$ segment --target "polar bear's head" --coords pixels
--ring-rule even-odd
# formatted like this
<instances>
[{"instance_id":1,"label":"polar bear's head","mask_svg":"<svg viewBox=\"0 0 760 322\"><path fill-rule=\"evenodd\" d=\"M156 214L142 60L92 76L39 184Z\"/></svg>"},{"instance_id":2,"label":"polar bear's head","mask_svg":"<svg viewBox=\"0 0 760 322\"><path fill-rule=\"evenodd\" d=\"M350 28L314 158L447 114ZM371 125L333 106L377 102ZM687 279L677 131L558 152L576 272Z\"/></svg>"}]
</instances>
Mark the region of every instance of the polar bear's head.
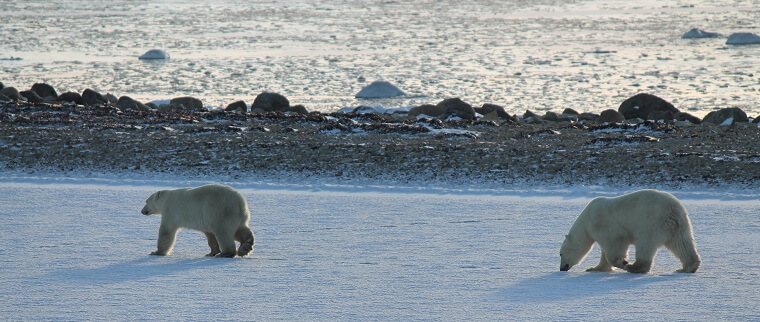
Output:
<instances>
[{"instance_id":1,"label":"polar bear's head","mask_svg":"<svg viewBox=\"0 0 760 322\"><path fill-rule=\"evenodd\" d=\"M563 243L560 250L560 259L561 257L560 271L568 271L572 267L576 265L582 261L587 254L589 250L576 242L576 239L570 235L566 235Z\"/></svg>"},{"instance_id":2,"label":"polar bear's head","mask_svg":"<svg viewBox=\"0 0 760 322\"><path fill-rule=\"evenodd\" d=\"M162 197L166 194L164 190L160 190L152 194L146 201L146 203L141 212L143 215L147 215L160 214L162 209L161 205L163 204Z\"/></svg>"}]
</instances>

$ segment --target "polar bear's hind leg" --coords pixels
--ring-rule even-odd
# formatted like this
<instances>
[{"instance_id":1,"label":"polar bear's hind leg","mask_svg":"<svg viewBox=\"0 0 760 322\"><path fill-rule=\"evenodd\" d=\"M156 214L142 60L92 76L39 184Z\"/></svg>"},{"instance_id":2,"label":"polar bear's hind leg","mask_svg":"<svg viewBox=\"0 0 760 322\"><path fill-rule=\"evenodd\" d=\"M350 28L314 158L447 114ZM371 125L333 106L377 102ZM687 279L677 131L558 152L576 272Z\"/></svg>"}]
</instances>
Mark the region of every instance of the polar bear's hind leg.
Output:
<instances>
[{"instance_id":1,"label":"polar bear's hind leg","mask_svg":"<svg viewBox=\"0 0 760 322\"><path fill-rule=\"evenodd\" d=\"M210 252L206 256L212 257L217 255L217 254L221 253L216 237L213 233L209 232L204 232L205 235L207 239L208 244L210 248Z\"/></svg>"}]
</instances>

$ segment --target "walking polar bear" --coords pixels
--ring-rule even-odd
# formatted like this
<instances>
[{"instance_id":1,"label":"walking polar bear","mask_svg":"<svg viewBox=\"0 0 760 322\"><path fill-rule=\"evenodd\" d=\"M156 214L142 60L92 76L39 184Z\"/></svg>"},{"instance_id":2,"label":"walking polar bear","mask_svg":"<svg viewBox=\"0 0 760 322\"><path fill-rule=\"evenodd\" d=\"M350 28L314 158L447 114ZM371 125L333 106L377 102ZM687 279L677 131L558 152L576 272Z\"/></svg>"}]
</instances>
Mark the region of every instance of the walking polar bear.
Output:
<instances>
[{"instance_id":1,"label":"walking polar bear","mask_svg":"<svg viewBox=\"0 0 760 322\"><path fill-rule=\"evenodd\" d=\"M237 254L242 257L252 251L254 244L254 235L249 226L250 212L245 198L238 192L231 187L217 184L210 184L195 188L185 188L169 190L162 190L154 193L147 199L142 211L143 215L161 214L161 222L158 235L157 248L151 255L157 255L166 256L170 253L174 245L177 233L182 227L203 232L206 236L211 250L206 256L233 257ZM241 243L236 252L235 245L236 240Z\"/></svg>"},{"instance_id":2,"label":"walking polar bear","mask_svg":"<svg viewBox=\"0 0 760 322\"><path fill-rule=\"evenodd\" d=\"M612 198L601 197L593 199L580 214L566 236L560 251L561 262L560 271L566 271L582 261L589 252L594 242L598 243L601 249L601 260L597 266L586 271L611 271L614 266L632 273L645 273L649 271L658 248L663 245L681 261L683 268L676 271L692 273L696 272L701 262L696 246L688 213L679 200L669 193L655 190L642 190ZM635 261L632 265L627 261L629 245L635 245Z\"/></svg>"}]
</instances>

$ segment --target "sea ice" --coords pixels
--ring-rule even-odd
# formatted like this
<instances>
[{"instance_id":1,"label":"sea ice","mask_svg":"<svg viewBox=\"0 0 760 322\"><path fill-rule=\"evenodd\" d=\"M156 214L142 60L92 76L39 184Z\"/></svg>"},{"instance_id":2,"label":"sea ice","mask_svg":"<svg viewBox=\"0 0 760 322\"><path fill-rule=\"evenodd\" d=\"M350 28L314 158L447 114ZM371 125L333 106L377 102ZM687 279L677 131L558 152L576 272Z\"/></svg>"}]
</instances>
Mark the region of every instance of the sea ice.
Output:
<instances>
[{"instance_id":1,"label":"sea ice","mask_svg":"<svg viewBox=\"0 0 760 322\"><path fill-rule=\"evenodd\" d=\"M697 28L692 28L692 29L682 35L681 39L687 39L708 38L716 38L721 36L719 33L709 32L701 30Z\"/></svg>"},{"instance_id":2,"label":"sea ice","mask_svg":"<svg viewBox=\"0 0 760 322\"><path fill-rule=\"evenodd\" d=\"M405 96L407 94L394 85L386 81L374 81L369 85L363 88L360 92L355 95L356 98L385 98L401 96Z\"/></svg>"},{"instance_id":3,"label":"sea ice","mask_svg":"<svg viewBox=\"0 0 760 322\"><path fill-rule=\"evenodd\" d=\"M139 59L143 60L160 59L168 59L170 58L169 54L165 51L160 49L151 49L139 57Z\"/></svg>"},{"instance_id":4,"label":"sea ice","mask_svg":"<svg viewBox=\"0 0 760 322\"><path fill-rule=\"evenodd\" d=\"M726 42L727 45L739 45L756 44L760 44L760 36L752 33L740 32L742 33L735 33L731 34Z\"/></svg>"}]
</instances>

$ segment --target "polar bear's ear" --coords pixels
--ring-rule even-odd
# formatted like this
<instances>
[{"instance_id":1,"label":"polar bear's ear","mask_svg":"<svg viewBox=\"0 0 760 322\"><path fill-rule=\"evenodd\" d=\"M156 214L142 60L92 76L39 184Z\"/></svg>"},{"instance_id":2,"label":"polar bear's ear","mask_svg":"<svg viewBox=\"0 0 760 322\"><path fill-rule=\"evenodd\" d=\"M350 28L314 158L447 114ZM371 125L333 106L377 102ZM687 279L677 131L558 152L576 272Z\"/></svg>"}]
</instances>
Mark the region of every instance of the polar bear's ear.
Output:
<instances>
[{"instance_id":1,"label":"polar bear's ear","mask_svg":"<svg viewBox=\"0 0 760 322\"><path fill-rule=\"evenodd\" d=\"M156 192L156 200L160 199L161 195L163 191L164 190L158 190L160 191Z\"/></svg>"}]
</instances>

